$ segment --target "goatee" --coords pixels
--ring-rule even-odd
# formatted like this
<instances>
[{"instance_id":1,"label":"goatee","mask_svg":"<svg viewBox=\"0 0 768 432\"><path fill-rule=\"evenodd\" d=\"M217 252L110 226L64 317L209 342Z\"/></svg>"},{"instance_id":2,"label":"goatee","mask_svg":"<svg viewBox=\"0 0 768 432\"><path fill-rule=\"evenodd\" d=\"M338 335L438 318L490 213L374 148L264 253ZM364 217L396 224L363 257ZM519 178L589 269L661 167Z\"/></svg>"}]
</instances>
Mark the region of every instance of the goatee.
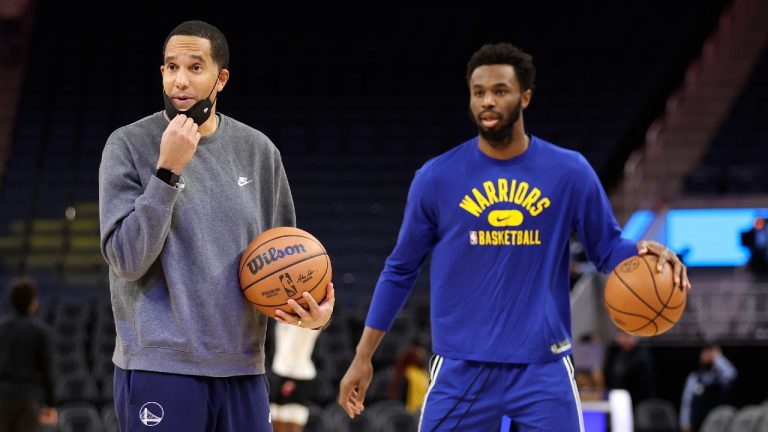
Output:
<instances>
[{"instance_id":1,"label":"goatee","mask_svg":"<svg viewBox=\"0 0 768 432\"><path fill-rule=\"evenodd\" d=\"M519 101L510 114L507 122L506 122L497 129L485 129L482 125L470 110L470 116L473 122L478 128L479 135L485 139L494 149L504 149L510 146L512 142L512 131L515 123L517 122L521 115L522 109L522 101Z\"/></svg>"}]
</instances>

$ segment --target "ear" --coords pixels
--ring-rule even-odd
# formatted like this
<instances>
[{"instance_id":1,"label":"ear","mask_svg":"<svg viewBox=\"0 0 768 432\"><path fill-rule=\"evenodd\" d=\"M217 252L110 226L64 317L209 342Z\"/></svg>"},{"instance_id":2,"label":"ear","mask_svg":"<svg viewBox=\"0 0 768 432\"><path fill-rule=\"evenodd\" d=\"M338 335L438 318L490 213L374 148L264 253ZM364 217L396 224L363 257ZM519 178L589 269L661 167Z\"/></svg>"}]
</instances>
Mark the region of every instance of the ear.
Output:
<instances>
[{"instance_id":1,"label":"ear","mask_svg":"<svg viewBox=\"0 0 768 432\"><path fill-rule=\"evenodd\" d=\"M160 67L160 71L161 75L163 74L165 69L165 65L161 65Z\"/></svg>"},{"instance_id":2,"label":"ear","mask_svg":"<svg viewBox=\"0 0 768 432\"><path fill-rule=\"evenodd\" d=\"M522 107L523 109L527 108L531 101L532 97L532 91L533 90L529 89L524 91L521 95L521 101Z\"/></svg>"},{"instance_id":3,"label":"ear","mask_svg":"<svg viewBox=\"0 0 768 432\"><path fill-rule=\"evenodd\" d=\"M219 71L217 89L217 93L223 91L223 90L227 83L229 79L230 74L228 69L224 68Z\"/></svg>"}]
</instances>

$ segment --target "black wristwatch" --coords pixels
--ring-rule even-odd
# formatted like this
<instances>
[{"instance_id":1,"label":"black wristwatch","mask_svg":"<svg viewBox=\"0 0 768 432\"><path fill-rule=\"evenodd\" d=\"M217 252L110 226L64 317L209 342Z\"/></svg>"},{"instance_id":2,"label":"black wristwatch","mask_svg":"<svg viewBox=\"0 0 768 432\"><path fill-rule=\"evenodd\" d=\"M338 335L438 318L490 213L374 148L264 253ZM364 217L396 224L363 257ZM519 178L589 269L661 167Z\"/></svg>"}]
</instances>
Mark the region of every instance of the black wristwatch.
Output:
<instances>
[{"instance_id":1,"label":"black wristwatch","mask_svg":"<svg viewBox=\"0 0 768 432\"><path fill-rule=\"evenodd\" d=\"M179 180L179 175L175 173L168 169L162 167L157 169L156 173L156 177L173 187L177 187L176 186Z\"/></svg>"}]
</instances>

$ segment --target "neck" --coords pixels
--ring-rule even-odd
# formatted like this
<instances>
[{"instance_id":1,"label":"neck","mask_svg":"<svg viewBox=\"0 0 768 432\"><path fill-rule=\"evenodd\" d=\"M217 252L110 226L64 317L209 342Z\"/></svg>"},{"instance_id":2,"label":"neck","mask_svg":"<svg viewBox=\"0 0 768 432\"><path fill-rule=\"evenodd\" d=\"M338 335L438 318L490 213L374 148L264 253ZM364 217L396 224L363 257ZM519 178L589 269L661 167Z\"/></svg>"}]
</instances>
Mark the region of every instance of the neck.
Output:
<instances>
[{"instance_id":1,"label":"neck","mask_svg":"<svg viewBox=\"0 0 768 432\"><path fill-rule=\"evenodd\" d=\"M212 112L210 116L203 124L198 127L198 132L204 137L210 135L216 131L218 127L218 116L216 115L215 106L212 108Z\"/></svg>"},{"instance_id":2,"label":"neck","mask_svg":"<svg viewBox=\"0 0 768 432\"><path fill-rule=\"evenodd\" d=\"M512 132L505 145L493 145L481 135L479 138L479 150L486 155L492 158L502 160L511 159L524 153L528 149L530 138L526 135L521 118L514 126Z\"/></svg>"}]
</instances>

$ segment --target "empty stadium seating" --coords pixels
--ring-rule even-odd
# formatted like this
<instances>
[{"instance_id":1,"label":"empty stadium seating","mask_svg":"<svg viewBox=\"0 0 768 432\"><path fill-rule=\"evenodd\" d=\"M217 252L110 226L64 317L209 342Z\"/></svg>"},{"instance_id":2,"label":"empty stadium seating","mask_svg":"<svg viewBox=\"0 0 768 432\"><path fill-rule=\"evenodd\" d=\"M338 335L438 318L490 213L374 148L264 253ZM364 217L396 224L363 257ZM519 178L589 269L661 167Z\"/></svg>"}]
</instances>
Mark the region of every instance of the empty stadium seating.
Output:
<instances>
[{"instance_id":1,"label":"empty stadium seating","mask_svg":"<svg viewBox=\"0 0 768 432\"><path fill-rule=\"evenodd\" d=\"M726 119L721 126L708 151L697 166L685 179L684 185L686 193L694 195L706 194L713 195L758 195L768 193L768 172L765 168L765 162L768 158L768 125L764 120L768 111L768 49L766 48Z\"/></svg>"},{"instance_id":2,"label":"empty stadium seating","mask_svg":"<svg viewBox=\"0 0 768 432\"><path fill-rule=\"evenodd\" d=\"M677 411L671 402L663 399L646 399L639 402L635 408L634 417L636 432L676 432L678 429L678 424Z\"/></svg>"}]
</instances>

